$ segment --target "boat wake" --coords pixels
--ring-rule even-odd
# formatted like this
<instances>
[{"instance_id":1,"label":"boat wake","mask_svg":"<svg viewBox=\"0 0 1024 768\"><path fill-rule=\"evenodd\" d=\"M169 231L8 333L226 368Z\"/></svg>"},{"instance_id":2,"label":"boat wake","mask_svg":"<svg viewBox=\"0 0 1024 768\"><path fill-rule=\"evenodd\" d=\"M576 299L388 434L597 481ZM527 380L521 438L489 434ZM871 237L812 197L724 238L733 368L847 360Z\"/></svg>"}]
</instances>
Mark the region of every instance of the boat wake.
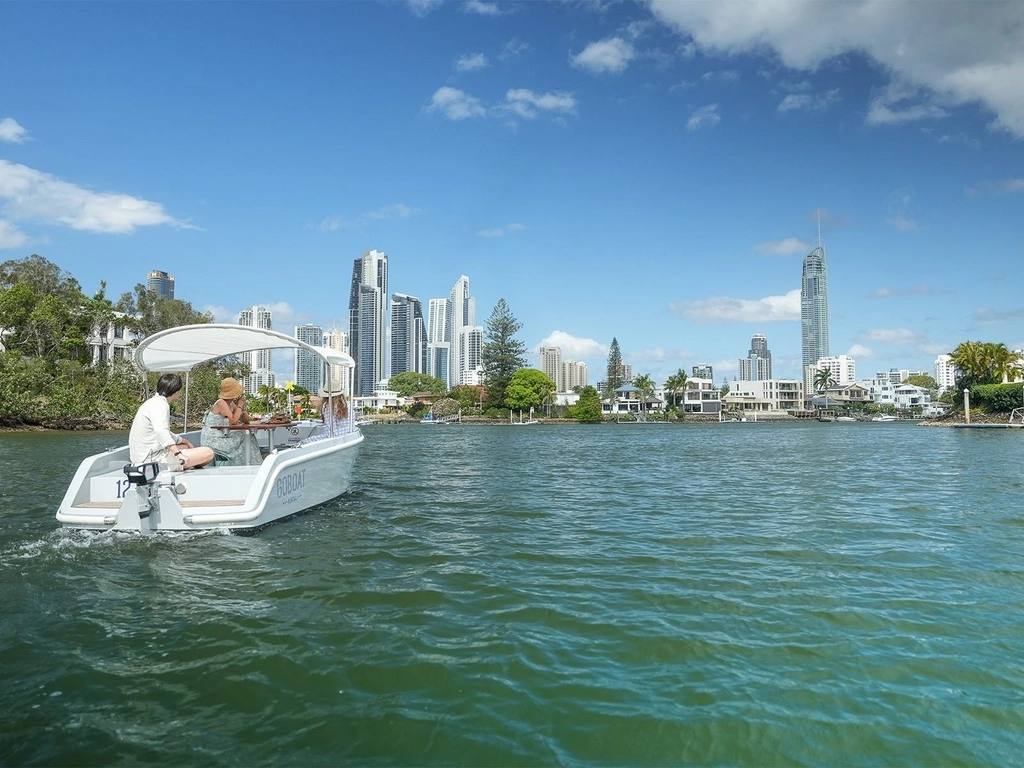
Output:
<instances>
[{"instance_id":1,"label":"boat wake","mask_svg":"<svg viewBox=\"0 0 1024 768\"><path fill-rule=\"evenodd\" d=\"M119 530L95 531L81 529L59 528L37 540L21 542L0 551L0 563L29 560L53 555L64 557L82 550L110 547L139 546L156 547L215 536L233 535L230 530L216 529L197 531L164 531L156 536L143 534L139 532Z\"/></svg>"}]
</instances>

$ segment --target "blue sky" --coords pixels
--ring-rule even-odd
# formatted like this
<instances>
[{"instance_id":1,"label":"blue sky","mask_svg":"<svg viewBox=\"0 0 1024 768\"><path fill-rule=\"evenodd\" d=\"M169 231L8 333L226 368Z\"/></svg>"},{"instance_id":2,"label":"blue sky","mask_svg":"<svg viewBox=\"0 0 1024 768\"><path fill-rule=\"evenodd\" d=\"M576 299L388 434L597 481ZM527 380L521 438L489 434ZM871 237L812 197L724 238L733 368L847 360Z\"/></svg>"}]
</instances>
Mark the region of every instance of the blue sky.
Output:
<instances>
[{"instance_id":1,"label":"blue sky","mask_svg":"<svg viewBox=\"0 0 1024 768\"><path fill-rule=\"evenodd\" d=\"M176 276L178 296L230 323L246 305L268 304L280 331L304 322L345 327L352 260L371 247L389 253L391 291L440 298L466 273L481 326L502 296L523 325L520 337L532 351L547 342L589 365L591 384L603 377L608 345L615 336L635 373L650 373L659 384L678 368L711 362L718 381L732 379L754 333L766 334L778 377L800 377L799 283L802 257L816 244L818 211L829 265L831 352L853 354L861 379L891 367L931 370L935 356L970 338L1024 348L1024 238L1024 3L859 1L839 3L528 2L388 2L246 3L0 2L0 261L39 253L74 275L89 293L104 280L113 299L159 268Z\"/></svg>"}]
</instances>

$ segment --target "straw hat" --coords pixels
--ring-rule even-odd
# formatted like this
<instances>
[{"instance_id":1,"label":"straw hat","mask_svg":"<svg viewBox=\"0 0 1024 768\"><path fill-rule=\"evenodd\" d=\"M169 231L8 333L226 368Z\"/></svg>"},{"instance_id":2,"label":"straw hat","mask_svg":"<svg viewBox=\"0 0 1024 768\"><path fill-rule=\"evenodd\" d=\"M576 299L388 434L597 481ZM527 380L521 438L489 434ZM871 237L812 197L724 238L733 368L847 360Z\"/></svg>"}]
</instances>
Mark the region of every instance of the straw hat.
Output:
<instances>
[{"instance_id":1,"label":"straw hat","mask_svg":"<svg viewBox=\"0 0 1024 768\"><path fill-rule=\"evenodd\" d=\"M232 377L227 377L222 380L220 385L219 396L220 399L229 400L237 398L244 393L244 386Z\"/></svg>"},{"instance_id":2,"label":"straw hat","mask_svg":"<svg viewBox=\"0 0 1024 768\"><path fill-rule=\"evenodd\" d=\"M343 396L344 393L339 389L335 389L331 390L326 387L322 387L319 391L319 396L323 398L338 396Z\"/></svg>"}]
</instances>

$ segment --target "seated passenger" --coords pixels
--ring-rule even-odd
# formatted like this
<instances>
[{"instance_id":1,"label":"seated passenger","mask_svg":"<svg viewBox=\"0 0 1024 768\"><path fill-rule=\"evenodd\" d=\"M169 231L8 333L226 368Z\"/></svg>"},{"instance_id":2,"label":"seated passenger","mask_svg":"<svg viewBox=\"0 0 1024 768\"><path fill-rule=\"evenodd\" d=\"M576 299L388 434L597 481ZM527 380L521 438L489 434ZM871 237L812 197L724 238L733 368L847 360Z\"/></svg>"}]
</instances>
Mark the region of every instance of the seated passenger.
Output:
<instances>
[{"instance_id":1,"label":"seated passenger","mask_svg":"<svg viewBox=\"0 0 1024 768\"><path fill-rule=\"evenodd\" d=\"M214 452L205 446L196 447L187 439L170 432L170 404L178 399L182 384L180 376L173 373L166 373L159 378L154 396L142 403L133 420L129 436L130 461L135 465L150 462L164 463L173 471L181 471L202 466L213 460Z\"/></svg>"},{"instance_id":2,"label":"seated passenger","mask_svg":"<svg viewBox=\"0 0 1024 768\"><path fill-rule=\"evenodd\" d=\"M222 428L229 426L248 425L250 420L247 412L243 386L234 378L228 377L221 381L218 399L204 415L201 436L202 443L212 449L216 456L216 466L233 466L258 465L262 460L261 453L254 435L247 430L233 430Z\"/></svg>"},{"instance_id":3,"label":"seated passenger","mask_svg":"<svg viewBox=\"0 0 1024 768\"><path fill-rule=\"evenodd\" d=\"M325 424L327 435L332 437L341 435L348 431L348 411L347 402L341 390L332 390L328 388L322 388L319 393L322 399L321 408L321 417Z\"/></svg>"},{"instance_id":4,"label":"seated passenger","mask_svg":"<svg viewBox=\"0 0 1024 768\"><path fill-rule=\"evenodd\" d=\"M320 412L324 424L315 428L302 443L312 442L331 437L339 436L351 431L348 421L348 411L347 402L340 390L330 390L326 388L322 388L319 393L321 399Z\"/></svg>"}]
</instances>

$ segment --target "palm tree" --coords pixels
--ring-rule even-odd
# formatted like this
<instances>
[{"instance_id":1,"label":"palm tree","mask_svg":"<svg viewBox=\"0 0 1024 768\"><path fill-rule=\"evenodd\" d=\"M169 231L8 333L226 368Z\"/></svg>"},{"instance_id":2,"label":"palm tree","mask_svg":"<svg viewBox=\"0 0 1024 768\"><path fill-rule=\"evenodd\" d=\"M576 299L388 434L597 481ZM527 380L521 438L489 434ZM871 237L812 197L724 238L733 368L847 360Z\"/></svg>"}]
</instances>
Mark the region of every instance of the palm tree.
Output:
<instances>
[{"instance_id":1,"label":"palm tree","mask_svg":"<svg viewBox=\"0 0 1024 768\"><path fill-rule=\"evenodd\" d=\"M828 367L823 369L819 369L815 372L813 384L816 390L820 393L825 393L830 388L836 385L836 381L832 372ZM826 406L827 404L827 394L826 396Z\"/></svg>"},{"instance_id":2,"label":"palm tree","mask_svg":"<svg viewBox=\"0 0 1024 768\"><path fill-rule=\"evenodd\" d=\"M951 362L959 372L958 385L960 389L979 384L1006 383L1020 374L1021 355L1010 350L1002 343L967 341L960 343L951 354Z\"/></svg>"},{"instance_id":3,"label":"palm tree","mask_svg":"<svg viewBox=\"0 0 1024 768\"><path fill-rule=\"evenodd\" d=\"M653 393L656 387L655 383L649 374L644 374L634 378L633 384L639 391L641 400L640 405L640 411L646 410L647 400Z\"/></svg>"},{"instance_id":4,"label":"palm tree","mask_svg":"<svg viewBox=\"0 0 1024 768\"><path fill-rule=\"evenodd\" d=\"M669 376L664 383L664 390L669 394L672 399L672 406L676 407L679 393L686 388L687 375L684 370L680 368L676 373Z\"/></svg>"}]
</instances>

